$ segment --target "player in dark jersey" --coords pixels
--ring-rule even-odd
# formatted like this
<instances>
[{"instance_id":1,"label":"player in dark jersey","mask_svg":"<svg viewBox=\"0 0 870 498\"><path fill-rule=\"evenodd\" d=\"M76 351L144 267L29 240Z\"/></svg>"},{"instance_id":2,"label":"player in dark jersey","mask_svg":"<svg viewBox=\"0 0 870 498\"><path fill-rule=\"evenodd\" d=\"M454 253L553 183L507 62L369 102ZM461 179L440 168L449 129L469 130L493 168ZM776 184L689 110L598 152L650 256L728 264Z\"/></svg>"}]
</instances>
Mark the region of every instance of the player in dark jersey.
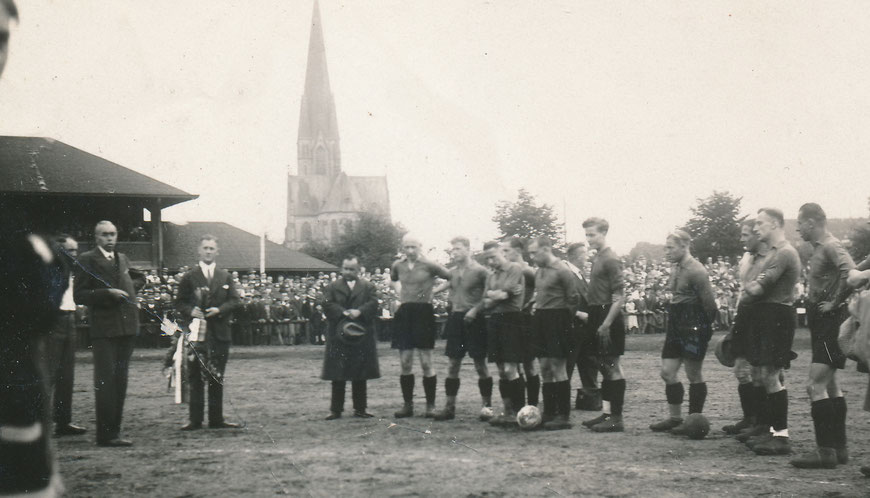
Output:
<instances>
[{"instance_id":1,"label":"player in dark jersey","mask_svg":"<svg viewBox=\"0 0 870 498\"><path fill-rule=\"evenodd\" d=\"M509 261L519 264L522 268L524 280L524 299L522 308L523 316L523 336L525 345L523 359L521 363L522 370L521 377L525 378L527 404L538 406L540 390L539 362L534 353L534 338L531 328L531 312L534 302L535 280L535 269L528 264L522 257L526 247L523 239L516 237L511 237L505 241L505 256Z\"/></svg>"}]
</instances>

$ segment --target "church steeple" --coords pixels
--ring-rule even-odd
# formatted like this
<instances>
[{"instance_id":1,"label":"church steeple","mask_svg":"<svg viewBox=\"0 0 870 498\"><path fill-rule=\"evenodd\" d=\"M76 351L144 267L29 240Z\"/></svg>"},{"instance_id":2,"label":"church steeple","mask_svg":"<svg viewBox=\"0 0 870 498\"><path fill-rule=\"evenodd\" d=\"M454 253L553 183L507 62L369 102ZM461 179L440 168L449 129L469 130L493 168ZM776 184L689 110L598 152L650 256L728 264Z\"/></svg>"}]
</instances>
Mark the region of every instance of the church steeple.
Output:
<instances>
[{"instance_id":1,"label":"church steeple","mask_svg":"<svg viewBox=\"0 0 870 498\"><path fill-rule=\"evenodd\" d=\"M304 91L302 98L297 145L298 174L302 176L316 175L335 176L341 172L341 164L338 129L334 98L330 87L321 19L318 2L314 0L314 4Z\"/></svg>"}]
</instances>

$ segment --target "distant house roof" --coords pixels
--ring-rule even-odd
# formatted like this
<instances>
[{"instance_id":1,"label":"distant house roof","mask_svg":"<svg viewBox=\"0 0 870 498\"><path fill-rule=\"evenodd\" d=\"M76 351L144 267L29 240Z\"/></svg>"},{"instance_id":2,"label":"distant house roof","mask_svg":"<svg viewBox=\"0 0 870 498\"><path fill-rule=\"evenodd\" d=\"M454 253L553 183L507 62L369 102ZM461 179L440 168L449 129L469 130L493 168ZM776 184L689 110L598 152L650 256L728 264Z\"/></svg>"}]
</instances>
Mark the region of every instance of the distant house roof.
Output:
<instances>
[{"instance_id":1,"label":"distant house roof","mask_svg":"<svg viewBox=\"0 0 870 498\"><path fill-rule=\"evenodd\" d=\"M164 266L172 269L193 265L196 261L198 244L202 235L211 234L218 238L219 251L218 264L225 269L243 271L258 270L260 266L260 240L259 236L223 222L192 222L182 225L166 222L165 226ZM266 239L265 246L265 265L267 271L283 271L304 272L337 271L335 266L297 251L292 250Z\"/></svg>"},{"instance_id":2,"label":"distant house roof","mask_svg":"<svg viewBox=\"0 0 870 498\"><path fill-rule=\"evenodd\" d=\"M0 136L0 193L30 195L67 195L160 198L162 208L199 197L107 160L51 138Z\"/></svg>"}]
</instances>

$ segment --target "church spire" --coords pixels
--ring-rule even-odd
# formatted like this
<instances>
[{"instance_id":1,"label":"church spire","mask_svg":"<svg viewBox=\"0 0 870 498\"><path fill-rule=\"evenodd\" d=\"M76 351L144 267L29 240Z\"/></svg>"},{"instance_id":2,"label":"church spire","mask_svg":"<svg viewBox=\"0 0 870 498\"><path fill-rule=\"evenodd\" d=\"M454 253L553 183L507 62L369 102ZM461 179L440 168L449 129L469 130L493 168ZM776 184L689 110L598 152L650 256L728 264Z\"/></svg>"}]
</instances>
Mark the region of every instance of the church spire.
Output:
<instances>
[{"instance_id":1,"label":"church spire","mask_svg":"<svg viewBox=\"0 0 870 498\"><path fill-rule=\"evenodd\" d=\"M338 127L334 100L329 81L319 3L315 0L313 10L304 93L302 97L298 136L298 175L321 175L334 176L341 172Z\"/></svg>"}]
</instances>

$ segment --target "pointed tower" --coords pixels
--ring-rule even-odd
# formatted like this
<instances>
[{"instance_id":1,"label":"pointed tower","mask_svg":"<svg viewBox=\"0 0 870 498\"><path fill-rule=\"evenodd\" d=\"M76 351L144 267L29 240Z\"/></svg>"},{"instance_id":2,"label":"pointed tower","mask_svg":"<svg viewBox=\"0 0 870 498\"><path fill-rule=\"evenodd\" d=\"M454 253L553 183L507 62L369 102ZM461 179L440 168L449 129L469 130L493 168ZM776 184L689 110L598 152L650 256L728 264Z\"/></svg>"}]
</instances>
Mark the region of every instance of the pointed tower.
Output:
<instances>
[{"instance_id":1,"label":"pointed tower","mask_svg":"<svg viewBox=\"0 0 870 498\"><path fill-rule=\"evenodd\" d=\"M330 85L319 5L314 0L304 91L301 102L297 143L297 173L288 173L287 225L285 231L285 245L297 250L310 241L335 242L345 228L356 221L360 212L367 211L390 216L386 177L350 177L342 171L339 135L335 103Z\"/></svg>"}]
</instances>

